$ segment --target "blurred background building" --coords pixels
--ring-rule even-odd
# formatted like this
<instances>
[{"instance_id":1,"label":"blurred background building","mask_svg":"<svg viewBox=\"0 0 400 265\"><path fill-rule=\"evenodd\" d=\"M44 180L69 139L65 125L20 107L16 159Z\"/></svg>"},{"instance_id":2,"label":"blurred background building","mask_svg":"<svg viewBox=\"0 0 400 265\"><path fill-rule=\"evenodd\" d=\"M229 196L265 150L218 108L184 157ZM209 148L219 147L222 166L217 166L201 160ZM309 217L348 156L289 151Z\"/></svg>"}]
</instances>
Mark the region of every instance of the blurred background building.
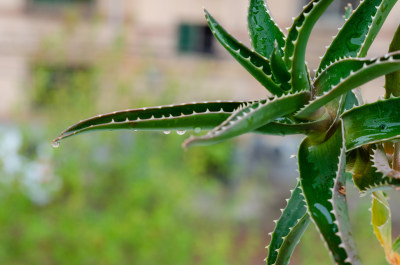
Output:
<instances>
[{"instance_id":1,"label":"blurred background building","mask_svg":"<svg viewBox=\"0 0 400 265\"><path fill-rule=\"evenodd\" d=\"M248 44L246 20L247 1L227 1L195 0L189 1L127 0L3 0L0 3L0 89L1 93L0 104L0 116L4 119L9 116L16 103L21 104L28 94L32 71L39 66L54 67L54 75L90 68L102 54L114 44L116 38L123 38L126 43L125 59L134 62L145 56L171 62L176 70L182 72L182 78L193 78L198 60L214 60L214 78L202 86L201 100L208 93L221 86L229 87L233 98L252 97L263 96L262 89L247 73L234 63L230 56L215 40L208 29L201 8L206 7L223 26L237 38ZM334 2L317 26L312 36L308 53L310 67L316 67L320 56L343 21L344 6L350 1L342 0ZM268 3L276 20L283 28L290 25L292 17L296 15L307 1L273 0ZM399 21L395 14L399 12L394 10L387 21L381 34L371 50L378 54L386 51L390 36ZM64 47L64 51L47 50L49 43L58 39ZM61 56L64 60L63 65L58 64ZM358 1L352 0L353 6L357 6Z\"/></svg>"}]
</instances>

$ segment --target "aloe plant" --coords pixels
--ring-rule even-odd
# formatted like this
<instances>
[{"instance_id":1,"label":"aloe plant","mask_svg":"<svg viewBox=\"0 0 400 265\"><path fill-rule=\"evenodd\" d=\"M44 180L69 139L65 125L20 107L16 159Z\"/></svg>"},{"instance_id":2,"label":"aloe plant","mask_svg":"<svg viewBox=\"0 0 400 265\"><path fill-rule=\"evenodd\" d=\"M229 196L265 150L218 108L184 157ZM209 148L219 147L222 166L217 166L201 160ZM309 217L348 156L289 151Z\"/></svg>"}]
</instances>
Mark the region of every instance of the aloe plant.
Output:
<instances>
[{"instance_id":1,"label":"aloe plant","mask_svg":"<svg viewBox=\"0 0 400 265\"><path fill-rule=\"evenodd\" d=\"M336 264L361 264L351 232L346 197L346 183L353 183L363 195L368 194L372 196L372 227L385 252L388 262L400 265L400 257L397 253L400 240L391 241L390 210L383 190L400 187L400 28L396 31L388 53L376 58L364 58L386 18L397 1L393 0L363 0L354 11L347 7L345 22L326 51L313 77L310 72L305 61L307 43L313 27L333 0L314 0L306 5L285 34L274 21L263 0L250 0L248 15L249 33L253 49L246 47L232 36L205 10L205 17L213 34L227 51L256 79L273 95L262 100L248 101L221 101L193 103L125 110L96 116L73 124L52 142L56 147L61 140L80 133L102 130L115 130L198 131L209 130L202 136L192 136L182 144L186 148L197 145L217 143L247 133L278 135L304 134L304 138L298 150L299 177L297 185L292 192L271 236L266 264L288 264L294 249L308 225L313 222ZM358 87L380 76L386 76L385 97L375 103L365 104L357 91Z\"/></svg>"}]
</instances>

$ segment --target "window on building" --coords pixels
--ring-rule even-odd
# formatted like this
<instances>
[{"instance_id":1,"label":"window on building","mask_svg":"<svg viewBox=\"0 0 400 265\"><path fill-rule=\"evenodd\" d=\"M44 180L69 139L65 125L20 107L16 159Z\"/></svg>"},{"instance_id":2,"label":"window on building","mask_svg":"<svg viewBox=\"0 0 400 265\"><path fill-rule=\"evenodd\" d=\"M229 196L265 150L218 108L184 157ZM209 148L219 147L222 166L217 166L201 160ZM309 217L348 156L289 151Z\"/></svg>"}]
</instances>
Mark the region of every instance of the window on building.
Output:
<instances>
[{"instance_id":1,"label":"window on building","mask_svg":"<svg viewBox=\"0 0 400 265\"><path fill-rule=\"evenodd\" d=\"M360 1L361 0L334 0L327 9L325 13L327 15L331 16L335 16L340 17L344 15L345 11L345 7L350 3L354 9L359 5ZM306 0L302 3L308 4L310 1L311 0Z\"/></svg>"},{"instance_id":2,"label":"window on building","mask_svg":"<svg viewBox=\"0 0 400 265\"><path fill-rule=\"evenodd\" d=\"M62 13L68 9L71 8L78 10L84 17L92 14L94 10L95 4L95 0L27 0L27 4L26 6L27 12L40 15L44 15L48 16L59 17L60 13Z\"/></svg>"},{"instance_id":3,"label":"window on building","mask_svg":"<svg viewBox=\"0 0 400 265\"><path fill-rule=\"evenodd\" d=\"M207 25L201 25L183 23L179 25L178 51L181 53L186 53L209 54L214 54L213 41L214 39L212 33Z\"/></svg>"}]
</instances>

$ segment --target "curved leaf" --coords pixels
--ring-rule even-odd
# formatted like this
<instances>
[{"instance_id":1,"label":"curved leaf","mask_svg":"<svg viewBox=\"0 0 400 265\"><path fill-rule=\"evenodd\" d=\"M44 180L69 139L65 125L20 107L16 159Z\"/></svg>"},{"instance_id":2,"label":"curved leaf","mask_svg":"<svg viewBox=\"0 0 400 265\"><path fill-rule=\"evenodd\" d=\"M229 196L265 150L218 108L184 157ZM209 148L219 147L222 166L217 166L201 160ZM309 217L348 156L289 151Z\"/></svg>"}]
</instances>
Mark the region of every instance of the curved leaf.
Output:
<instances>
[{"instance_id":1,"label":"curved leaf","mask_svg":"<svg viewBox=\"0 0 400 265\"><path fill-rule=\"evenodd\" d=\"M270 63L272 74L275 80L280 83L282 88L286 91L290 90L290 74L287 69L278 45L279 44L275 43L274 48L272 52L270 60L271 60Z\"/></svg>"},{"instance_id":2,"label":"curved leaf","mask_svg":"<svg viewBox=\"0 0 400 265\"><path fill-rule=\"evenodd\" d=\"M388 177L377 171L377 169L374 164L370 159L370 150L363 148L359 148L352 151L348 154L347 159L349 166L348 170L352 173L353 181L356 187L364 194L376 191L389 189L399 187L400 185L400 180L398 179Z\"/></svg>"},{"instance_id":3,"label":"curved leaf","mask_svg":"<svg viewBox=\"0 0 400 265\"><path fill-rule=\"evenodd\" d=\"M316 77L327 67L332 63L344 57L365 57L369 48L387 17L392 8L397 1L398 0L370 0L368 1L362 1L357 8L343 26L330 45L324 56L316 73Z\"/></svg>"},{"instance_id":4,"label":"curved leaf","mask_svg":"<svg viewBox=\"0 0 400 265\"><path fill-rule=\"evenodd\" d=\"M308 40L313 27L326 8L331 4L333 0L313 0L307 5L301 13L294 21L292 26L289 30L284 52L285 56L285 62L291 75L292 92L295 92L305 90L310 91L311 87L305 63L305 54Z\"/></svg>"},{"instance_id":5,"label":"curved leaf","mask_svg":"<svg viewBox=\"0 0 400 265\"><path fill-rule=\"evenodd\" d=\"M385 94L385 98L388 98L392 95L397 97L400 96L400 71L396 71L385 76L385 89L386 93ZM398 51L400 50L400 25L399 25L395 33L389 48L389 52L393 52Z\"/></svg>"},{"instance_id":6,"label":"curved leaf","mask_svg":"<svg viewBox=\"0 0 400 265\"><path fill-rule=\"evenodd\" d=\"M340 238L342 242L341 247L343 247L348 255L348 258L344 261L346 261L353 265L361 264L358 256L355 244L350 225L350 220L348 212L348 208L346 196L346 158L344 145L343 144L340 157L338 165L339 167L333 190L332 201L333 211L332 211L335 217L338 230L337 234Z\"/></svg>"},{"instance_id":7,"label":"curved leaf","mask_svg":"<svg viewBox=\"0 0 400 265\"><path fill-rule=\"evenodd\" d=\"M286 116L293 113L307 102L309 98L309 92L301 92L295 94L287 95L271 100L265 100L254 103L237 110L226 120L220 125L205 135L200 137L191 137L184 142L183 146L188 147L193 145L208 144L216 143L254 130L262 126L271 122L280 117Z\"/></svg>"},{"instance_id":8,"label":"curved leaf","mask_svg":"<svg viewBox=\"0 0 400 265\"><path fill-rule=\"evenodd\" d=\"M360 147L364 145L392 140L400 138L400 98L391 98L384 101L380 101L354 108L342 115L343 125L346 132L345 137L346 147L347 151Z\"/></svg>"},{"instance_id":9,"label":"curved leaf","mask_svg":"<svg viewBox=\"0 0 400 265\"><path fill-rule=\"evenodd\" d=\"M349 255L344 247L341 239L338 235L339 229L338 225L332 210L334 210L332 198L333 196L333 190L339 169L340 158L343 154L343 139L340 127L328 140L315 146L308 137L301 143L298 156L299 162L300 180L304 196L308 205L309 214L323 237L326 244L335 262L339 264L347 264Z\"/></svg>"},{"instance_id":10,"label":"curved leaf","mask_svg":"<svg viewBox=\"0 0 400 265\"><path fill-rule=\"evenodd\" d=\"M314 84L316 91L326 92L326 93L312 101L297 113L295 116L301 119L307 119L312 116L316 111L327 103L343 94L380 76L396 71L400 69L400 52L395 52L376 59L365 60L357 59L345 59L333 64L324 71L316 80Z\"/></svg>"},{"instance_id":11,"label":"curved leaf","mask_svg":"<svg viewBox=\"0 0 400 265\"><path fill-rule=\"evenodd\" d=\"M280 50L285 46L285 37L283 33L279 27L274 21L267 8L263 0L250 0L249 8L248 13L248 25L250 38L253 46L256 52L262 55L267 58L270 58L274 47L274 43L276 42Z\"/></svg>"},{"instance_id":12,"label":"curved leaf","mask_svg":"<svg viewBox=\"0 0 400 265\"><path fill-rule=\"evenodd\" d=\"M122 129L159 130L191 130L197 128L206 129L211 129L218 125L231 115L232 112L241 105L249 102L241 101L236 102L232 101L217 101L215 102L203 102L164 106L145 108L124 110L96 116L79 122L73 125L64 131L52 142L56 143L63 139L80 133L98 130L118 130Z\"/></svg>"},{"instance_id":13,"label":"curved leaf","mask_svg":"<svg viewBox=\"0 0 400 265\"><path fill-rule=\"evenodd\" d=\"M298 241L293 242L292 238L300 238L304 231L308 227L309 220L304 199L300 186L299 182L291 193L291 197L287 201L287 205L278 221L276 221L276 226L273 233L271 233L271 241L268 247L269 251L268 256L266 260L268 265L276 264L287 264L294 249L294 248ZM282 260L288 261L286 263Z\"/></svg>"},{"instance_id":14,"label":"curved leaf","mask_svg":"<svg viewBox=\"0 0 400 265\"><path fill-rule=\"evenodd\" d=\"M278 265L285 265L289 264L291 256L296 246L299 242L301 237L310 223L310 218L308 214L306 213L302 218L298 220L297 224L290 230L289 234L285 237L281 247L278 252L278 255L275 264Z\"/></svg>"},{"instance_id":15,"label":"curved leaf","mask_svg":"<svg viewBox=\"0 0 400 265\"><path fill-rule=\"evenodd\" d=\"M205 15L209 26L211 30L214 35L222 45L244 68L257 80L268 90L274 95L281 96L284 92L272 79L272 78L269 60L261 55L251 50L231 36L226 30L222 28L214 18L205 10Z\"/></svg>"},{"instance_id":16,"label":"curved leaf","mask_svg":"<svg viewBox=\"0 0 400 265\"><path fill-rule=\"evenodd\" d=\"M288 124L277 122L272 122L260 127L253 131L255 133L270 135L278 135L282 136L289 135L303 134L304 135L311 136L319 134L326 131L330 127L329 120L319 120L314 122L302 123Z\"/></svg>"},{"instance_id":17,"label":"curved leaf","mask_svg":"<svg viewBox=\"0 0 400 265\"><path fill-rule=\"evenodd\" d=\"M379 191L373 193L372 200L371 215L371 219L374 232L379 241L384 249L387 261L392 265L396 265L400 264L400 255L393 250L391 230L391 213L389 204L383 192Z\"/></svg>"}]
</instances>

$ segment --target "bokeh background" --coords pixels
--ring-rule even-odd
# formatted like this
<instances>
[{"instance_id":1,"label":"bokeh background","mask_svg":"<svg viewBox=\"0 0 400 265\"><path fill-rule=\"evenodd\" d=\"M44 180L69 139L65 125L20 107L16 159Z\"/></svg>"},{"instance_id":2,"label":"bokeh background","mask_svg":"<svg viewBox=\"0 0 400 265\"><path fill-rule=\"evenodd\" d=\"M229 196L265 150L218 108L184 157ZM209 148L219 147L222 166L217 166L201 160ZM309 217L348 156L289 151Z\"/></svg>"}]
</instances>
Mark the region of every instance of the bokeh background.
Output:
<instances>
[{"instance_id":1,"label":"bokeh background","mask_svg":"<svg viewBox=\"0 0 400 265\"><path fill-rule=\"evenodd\" d=\"M302 138L296 136L285 138L248 135L214 146L193 148L187 151L182 150L181 143L191 132L184 134L153 132L105 132L83 135L66 140L57 150L49 144L63 129L75 122L93 115L121 109L193 101L224 99L257 99L266 96L266 91L221 48L207 29L202 10L205 6L234 36L249 45L246 24L247 1L210 0L0 0L0 264L124 264L151 265L155 264L254 265L264 264L270 232L274 227L273 221L279 217L297 177L295 151ZM358 192L349 186L350 209L356 239L364 264L386 264L380 247L372 233L368 209L371 200L367 197L359 198ZM336 0L313 31L307 56L310 68L316 68L320 57L342 23L346 0ZM328 254L314 227L310 225L292 260L292 264L331 264ZM284 29L307 1L270 0L269 5L276 20ZM393 32L400 23L398 4L371 49L370 57L386 52ZM383 80L379 79L362 88L366 101L371 101L383 94ZM390 192L394 218L394 233L400 233L399 196ZM357 6L359 1L352 0L352 5Z\"/></svg>"}]
</instances>

